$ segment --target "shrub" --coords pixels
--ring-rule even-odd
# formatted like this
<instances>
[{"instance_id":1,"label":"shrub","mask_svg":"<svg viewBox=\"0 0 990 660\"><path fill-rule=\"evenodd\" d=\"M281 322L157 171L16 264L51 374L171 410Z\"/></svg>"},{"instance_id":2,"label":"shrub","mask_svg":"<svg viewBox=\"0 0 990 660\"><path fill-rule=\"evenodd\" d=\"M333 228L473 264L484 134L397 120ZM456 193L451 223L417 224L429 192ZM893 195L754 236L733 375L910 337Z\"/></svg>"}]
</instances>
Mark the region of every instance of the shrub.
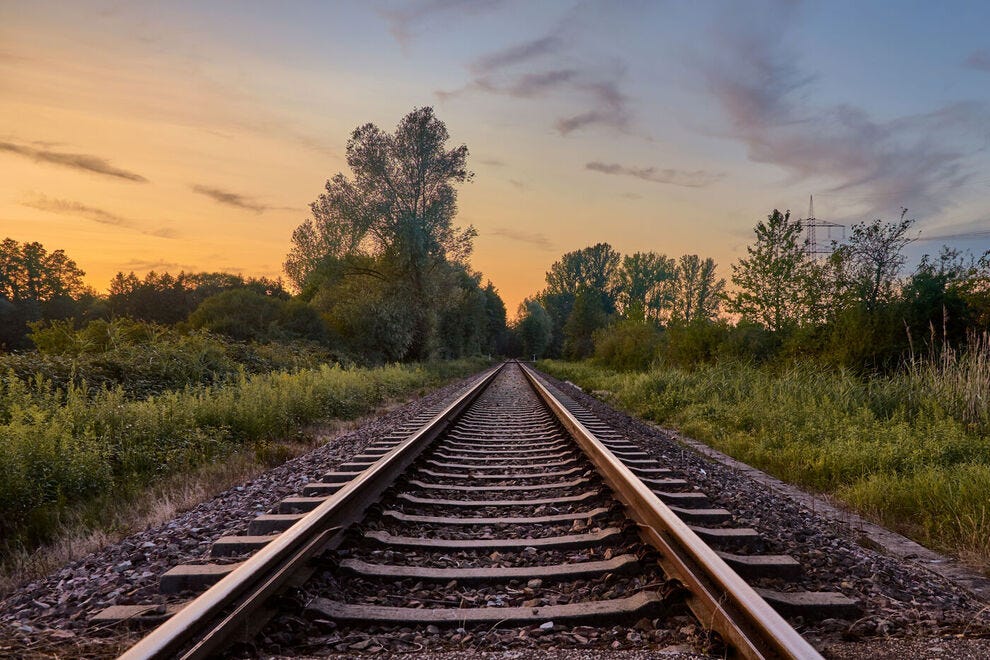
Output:
<instances>
[{"instance_id":1,"label":"shrub","mask_svg":"<svg viewBox=\"0 0 990 660\"><path fill-rule=\"evenodd\" d=\"M646 321L624 320L596 332L594 336L594 358L596 363L622 371L646 370L657 356L662 345L661 332L653 323Z\"/></svg>"}]
</instances>

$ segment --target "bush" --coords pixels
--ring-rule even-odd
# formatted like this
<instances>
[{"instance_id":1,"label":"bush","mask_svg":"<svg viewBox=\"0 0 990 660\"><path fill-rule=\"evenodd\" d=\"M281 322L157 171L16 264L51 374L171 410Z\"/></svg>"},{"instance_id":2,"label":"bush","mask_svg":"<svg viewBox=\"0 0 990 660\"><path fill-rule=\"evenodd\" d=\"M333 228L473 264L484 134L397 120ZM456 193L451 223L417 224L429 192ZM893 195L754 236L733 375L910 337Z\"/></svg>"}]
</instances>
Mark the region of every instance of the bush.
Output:
<instances>
[{"instance_id":1,"label":"bush","mask_svg":"<svg viewBox=\"0 0 990 660\"><path fill-rule=\"evenodd\" d=\"M461 375L480 369L482 362L465 360L439 365L404 365L362 370L323 365L313 369L256 374L243 373L225 386L174 391L130 401L122 387L95 389L72 385L62 389L40 377L27 383L11 371L0 377L0 491L0 536L8 549L19 543L30 547L48 538L61 511L92 499L146 486L157 478L220 458L246 443L273 441L287 436L304 425L330 418L351 418L369 412L389 397L438 384L442 374Z\"/></svg>"},{"instance_id":2,"label":"bush","mask_svg":"<svg viewBox=\"0 0 990 660\"><path fill-rule=\"evenodd\" d=\"M657 366L645 373L613 372L588 363L542 362L541 367L559 378L570 380L587 389L610 391L616 404L637 415L662 423L676 425L685 433L771 474L817 491L831 493L848 504L934 547L949 551L975 553L990 566L990 416L984 404L990 387L990 345L981 339L965 353L913 365L908 372L863 378L849 370L802 359L785 366L727 362L697 365L690 370Z\"/></svg>"},{"instance_id":3,"label":"bush","mask_svg":"<svg viewBox=\"0 0 990 660\"><path fill-rule=\"evenodd\" d=\"M596 332L594 336L594 361L599 364L622 371L646 370L657 356L662 346L661 332L653 323L646 321L624 320Z\"/></svg>"},{"instance_id":4,"label":"bush","mask_svg":"<svg viewBox=\"0 0 990 660\"><path fill-rule=\"evenodd\" d=\"M154 324L123 319L109 321L93 321L77 331L68 321L34 326L31 337L39 348L38 352L4 355L0 356L0 371L12 370L25 383L40 376L59 388L86 383L93 392L103 387L121 387L129 398L139 398L181 388L219 385L236 379L241 371L256 373L318 367L321 363L338 361L334 354L317 342L297 340L271 343L237 342L203 331L187 332Z\"/></svg>"}]
</instances>

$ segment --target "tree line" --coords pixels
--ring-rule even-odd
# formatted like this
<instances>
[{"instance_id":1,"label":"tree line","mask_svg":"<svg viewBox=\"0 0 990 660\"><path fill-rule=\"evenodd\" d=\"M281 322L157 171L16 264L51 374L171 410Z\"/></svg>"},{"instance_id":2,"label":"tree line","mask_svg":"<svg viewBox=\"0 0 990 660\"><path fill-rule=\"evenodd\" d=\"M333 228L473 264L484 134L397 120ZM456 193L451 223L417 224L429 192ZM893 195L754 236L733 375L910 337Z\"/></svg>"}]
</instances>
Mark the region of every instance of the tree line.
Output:
<instances>
[{"instance_id":1,"label":"tree line","mask_svg":"<svg viewBox=\"0 0 990 660\"><path fill-rule=\"evenodd\" d=\"M496 289L468 265L476 230L456 227L457 185L472 180L466 145L449 147L447 128L428 107L412 110L391 134L370 123L356 128L347 143L346 155L351 177L340 172L327 181L324 192L310 205L310 216L294 232L284 265L288 286L281 279L247 278L228 273L149 273L141 279L133 273L117 273L104 296L83 285L84 272L62 250L48 251L40 243L20 243L9 238L0 245L0 350L30 349L30 328L68 318L79 328L94 320L118 318L210 331L244 341L311 341L330 348L341 360L364 364L505 353L508 339L505 307Z\"/></svg>"},{"instance_id":2,"label":"tree line","mask_svg":"<svg viewBox=\"0 0 990 660\"><path fill-rule=\"evenodd\" d=\"M513 330L514 349L527 356L579 359L591 356L618 368L644 368L657 359L684 365L726 357L754 360L809 357L862 371L893 370L912 355L936 353L946 346L962 346L972 334L990 330L990 252L977 257L944 246L936 256L925 255L912 273L905 275L905 249L915 238L906 209L897 221L872 220L854 224L847 239L833 243L831 253L823 257L808 252L802 222L776 209L754 227L754 238L745 255L732 265L731 285L717 276L714 260L690 254L675 259L653 251L621 256L607 242L564 254L546 273L546 288L521 303Z\"/></svg>"}]
</instances>

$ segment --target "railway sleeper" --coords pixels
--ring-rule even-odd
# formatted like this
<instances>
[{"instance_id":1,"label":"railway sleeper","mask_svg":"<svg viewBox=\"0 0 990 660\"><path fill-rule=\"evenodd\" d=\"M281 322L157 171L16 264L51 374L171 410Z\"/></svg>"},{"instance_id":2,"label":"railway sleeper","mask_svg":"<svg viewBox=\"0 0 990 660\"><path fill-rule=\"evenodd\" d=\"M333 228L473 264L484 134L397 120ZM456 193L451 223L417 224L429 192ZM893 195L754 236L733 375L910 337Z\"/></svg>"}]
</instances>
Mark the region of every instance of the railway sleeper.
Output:
<instances>
[{"instance_id":1,"label":"railway sleeper","mask_svg":"<svg viewBox=\"0 0 990 660\"><path fill-rule=\"evenodd\" d=\"M408 493L400 493L397 498L414 504L423 505L457 507L496 507L519 506L550 506L565 503L582 502L600 496L601 491L586 491L580 494L550 498L519 500L458 500L427 498L415 496Z\"/></svg>"},{"instance_id":2,"label":"railway sleeper","mask_svg":"<svg viewBox=\"0 0 990 660\"><path fill-rule=\"evenodd\" d=\"M162 594L177 594L186 591L201 591L213 585L241 565L241 562L225 564L184 564L173 567L160 577L159 589Z\"/></svg>"},{"instance_id":3,"label":"railway sleeper","mask_svg":"<svg viewBox=\"0 0 990 660\"><path fill-rule=\"evenodd\" d=\"M467 479L484 480L499 480L503 481L507 480L516 481L526 479L547 479L563 477L581 473L586 473L588 469L581 467L574 467L567 470L552 472L543 472L519 474L508 473L496 474L480 474L470 475L466 473L444 473L416 466L416 469L419 473L438 478L469 480Z\"/></svg>"},{"instance_id":4,"label":"railway sleeper","mask_svg":"<svg viewBox=\"0 0 990 660\"><path fill-rule=\"evenodd\" d=\"M403 522L443 525L532 525L579 520L588 520L606 515L610 512L609 508L602 507L587 511L557 514L541 516L488 518L472 517L429 516L410 514L388 509L382 512L382 516L391 518Z\"/></svg>"},{"instance_id":5,"label":"railway sleeper","mask_svg":"<svg viewBox=\"0 0 990 660\"><path fill-rule=\"evenodd\" d=\"M741 555L715 550L716 554L724 560L737 574L746 579L767 578L792 579L799 577L802 573L801 564L789 555Z\"/></svg>"},{"instance_id":6,"label":"railway sleeper","mask_svg":"<svg viewBox=\"0 0 990 660\"><path fill-rule=\"evenodd\" d=\"M248 534L254 536L258 536L271 534L275 532L283 532L305 516L307 514L301 513L296 513L292 514L263 514L258 516L249 523L248 528Z\"/></svg>"},{"instance_id":7,"label":"railway sleeper","mask_svg":"<svg viewBox=\"0 0 990 660\"><path fill-rule=\"evenodd\" d=\"M549 621L566 621L570 623L585 621L597 621L626 618L657 610L666 604L666 600L658 593L653 591L643 591L628 597L608 600L534 607L435 608L420 608L394 607L343 603L323 598L316 598L307 605L307 611L331 620L403 625L464 625L478 623L496 624L501 622L526 623Z\"/></svg>"},{"instance_id":8,"label":"railway sleeper","mask_svg":"<svg viewBox=\"0 0 990 660\"><path fill-rule=\"evenodd\" d=\"M434 459L439 459L443 461L490 461L494 460L503 461L544 461L559 460L567 458L573 460L574 456L574 452L570 450L561 451L554 453L530 455L519 455L515 456L507 455L498 455L494 456L488 455L452 454L446 453L438 449L430 457Z\"/></svg>"},{"instance_id":9,"label":"railway sleeper","mask_svg":"<svg viewBox=\"0 0 990 660\"><path fill-rule=\"evenodd\" d=\"M446 469L483 470L499 470L503 471L512 470L538 470L542 468L561 467L574 464L578 462L577 457L564 460L522 464L517 465L501 463L497 464L471 464L449 463L427 459L422 462L433 467Z\"/></svg>"},{"instance_id":10,"label":"railway sleeper","mask_svg":"<svg viewBox=\"0 0 990 660\"><path fill-rule=\"evenodd\" d=\"M541 549L578 549L596 546L617 538L623 531L617 527L609 527L597 532L538 538L499 538L477 539L445 539L399 536L376 530L364 530L363 535L364 540L391 547L424 548L443 550L503 550L507 551L520 550L530 547Z\"/></svg>"},{"instance_id":11,"label":"railway sleeper","mask_svg":"<svg viewBox=\"0 0 990 660\"><path fill-rule=\"evenodd\" d=\"M263 547L279 536L276 534L270 534L268 535L261 535L225 536L218 539L212 544L210 554L214 557L223 557L247 554L255 551Z\"/></svg>"},{"instance_id":12,"label":"railway sleeper","mask_svg":"<svg viewBox=\"0 0 990 660\"><path fill-rule=\"evenodd\" d=\"M574 480L549 484L497 485L483 486L440 484L413 479L408 480L408 484L426 490L444 490L464 492L510 492L542 490L570 489L589 482L588 477L582 477Z\"/></svg>"},{"instance_id":13,"label":"railway sleeper","mask_svg":"<svg viewBox=\"0 0 990 660\"><path fill-rule=\"evenodd\" d=\"M703 509L710 506L710 500L705 494L696 492L672 492L657 490L652 491L664 504L674 504L682 508L694 508Z\"/></svg>"},{"instance_id":14,"label":"railway sleeper","mask_svg":"<svg viewBox=\"0 0 990 660\"><path fill-rule=\"evenodd\" d=\"M547 451L556 450L566 450L573 449L573 444L564 442L554 443L552 450L551 448L524 449L506 449L502 450L494 449L473 449L457 447L452 449L446 442L437 448L438 452L443 451L458 451L464 454L497 455L505 454L520 455L534 454Z\"/></svg>"},{"instance_id":15,"label":"railway sleeper","mask_svg":"<svg viewBox=\"0 0 990 660\"><path fill-rule=\"evenodd\" d=\"M769 589L755 588L756 592L769 604L782 615L795 617L799 616L807 618L836 618L855 619L861 616L863 611L860 603L838 592L812 592L808 591L784 592Z\"/></svg>"},{"instance_id":16,"label":"railway sleeper","mask_svg":"<svg viewBox=\"0 0 990 660\"><path fill-rule=\"evenodd\" d=\"M689 524L716 524L728 521L732 519L732 514L728 510L720 508L704 509L705 508L693 509L684 508L674 505L668 505L668 508L683 521Z\"/></svg>"},{"instance_id":17,"label":"railway sleeper","mask_svg":"<svg viewBox=\"0 0 990 660\"><path fill-rule=\"evenodd\" d=\"M338 483L314 482L310 482L303 487L302 495L306 496L329 495L334 493L341 489L346 484L342 482Z\"/></svg>"},{"instance_id":18,"label":"railway sleeper","mask_svg":"<svg viewBox=\"0 0 990 660\"><path fill-rule=\"evenodd\" d=\"M410 579L438 581L481 582L539 579L544 580L570 580L591 577L599 577L607 573L626 574L640 570L640 564L635 555L623 554L608 560L549 565L465 568L455 567L447 568L369 563L358 559L346 558L339 563L340 568L367 578Z\"/></svg>"}]
</instances>

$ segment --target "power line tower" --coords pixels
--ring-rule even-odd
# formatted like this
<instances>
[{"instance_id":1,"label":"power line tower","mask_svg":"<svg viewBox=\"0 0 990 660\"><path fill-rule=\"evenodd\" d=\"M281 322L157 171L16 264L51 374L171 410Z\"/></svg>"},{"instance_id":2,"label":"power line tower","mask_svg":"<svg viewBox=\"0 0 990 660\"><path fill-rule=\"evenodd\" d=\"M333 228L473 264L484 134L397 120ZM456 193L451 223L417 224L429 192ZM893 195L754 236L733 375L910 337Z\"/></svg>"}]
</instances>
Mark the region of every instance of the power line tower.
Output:
<instances>
[{"instance_id":1,"label":"power line tower","mask_svg":"<svg viewBox=\"0 0 990 660\"><path fill-rule=\"evenodd\" d=\"M813 202L813 194L809 198L809 208L808 217L802 221L806 230L805 250L807 255L813 259L820 255L826 255L831 254L832 229L839 229L841 232L841 237L845 239L845 225L841 224L817 219L815 216ZM817 231L820 227L826 229L826 240L829 242L825 244L819 244Z\"/></svg>"}]
</instances>

